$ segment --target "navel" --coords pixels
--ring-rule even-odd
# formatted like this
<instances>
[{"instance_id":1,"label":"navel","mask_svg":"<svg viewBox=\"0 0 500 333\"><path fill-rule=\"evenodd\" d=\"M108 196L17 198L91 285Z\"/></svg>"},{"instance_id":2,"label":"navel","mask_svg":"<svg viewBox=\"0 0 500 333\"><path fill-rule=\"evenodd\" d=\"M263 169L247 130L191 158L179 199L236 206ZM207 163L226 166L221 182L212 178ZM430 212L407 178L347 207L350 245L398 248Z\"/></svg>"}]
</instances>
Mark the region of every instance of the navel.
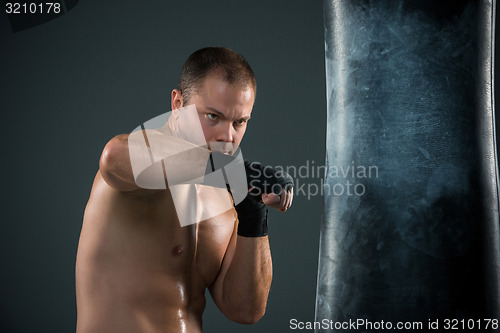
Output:
<instances>
[{"instance_id":1,"label":"navel","mask_svg":"<svg viewBox=\"0 0 500 333\"><path fill-rule=\"evenodd\" d=\"M178 256L182 255L184 251L182 246L180 245L176 246L172 249L172 255L174 256Z\"/></svg>"}]
</instances>

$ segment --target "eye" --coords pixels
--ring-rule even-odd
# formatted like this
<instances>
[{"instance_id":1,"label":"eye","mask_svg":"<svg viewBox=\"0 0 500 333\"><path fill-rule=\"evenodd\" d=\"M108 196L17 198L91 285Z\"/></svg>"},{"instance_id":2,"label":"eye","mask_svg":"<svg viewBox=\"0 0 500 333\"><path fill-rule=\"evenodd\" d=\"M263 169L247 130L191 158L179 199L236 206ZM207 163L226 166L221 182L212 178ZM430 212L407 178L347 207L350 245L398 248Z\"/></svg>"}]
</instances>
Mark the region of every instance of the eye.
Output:
<instances>
[{"instance_id":1,"label":"eye","mask_svg":"<svg viewBox=\"0 0 500 333\"><path fill-rule=\"evenodd\" d=\"M213 113L207 113L206 115L209 120L216 120L218 117L218 115Z\"/></svg>"},{"instance_id":2,"label":"eye","mask_svg":"<svg viewBox=\"0 0 500 333\"><path fill-rule=\"evenodd\" d=\"M240 120L238 120L234 122L236 126L241 126L245 124L246 122L246 120L242 119Z\"/></svg>"}]
</instances>

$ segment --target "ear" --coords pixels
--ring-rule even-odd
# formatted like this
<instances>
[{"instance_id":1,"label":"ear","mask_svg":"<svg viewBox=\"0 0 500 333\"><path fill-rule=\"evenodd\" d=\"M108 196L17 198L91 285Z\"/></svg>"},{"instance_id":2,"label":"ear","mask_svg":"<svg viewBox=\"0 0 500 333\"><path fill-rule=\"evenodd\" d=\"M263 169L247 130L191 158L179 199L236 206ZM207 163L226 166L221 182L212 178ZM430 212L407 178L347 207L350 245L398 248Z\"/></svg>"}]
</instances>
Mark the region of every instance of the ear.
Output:
<instances>
[{"instance_id":1,"label":"ear","mask_svg":"<svg viewBox=\"0 0 500 333\"><path fill-rule=\"evenodd\" d=\"M183 103L183 98L181 93L180 90L176 89L175 88L172 92L171 97L171 109L173 110L181 108L184 106Z\"/></svg>"}]
</instances>

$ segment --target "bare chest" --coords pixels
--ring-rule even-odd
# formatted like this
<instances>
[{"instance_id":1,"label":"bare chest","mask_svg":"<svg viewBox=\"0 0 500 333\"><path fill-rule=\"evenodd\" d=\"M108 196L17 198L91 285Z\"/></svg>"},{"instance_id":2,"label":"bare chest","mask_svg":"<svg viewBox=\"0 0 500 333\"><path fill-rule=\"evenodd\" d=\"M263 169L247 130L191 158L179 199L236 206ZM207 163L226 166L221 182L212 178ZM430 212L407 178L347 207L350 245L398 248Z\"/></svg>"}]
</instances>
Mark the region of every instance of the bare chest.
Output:
<instances>
[{"instance_id":1,"label":"bare chest","mask_svg":"<svg viewBox=\"0 0 500 333\"><path fill-rule=\"evenodd\" d=\"M82 260L95 267L97 271L113 271L125 276L163 276L172 278L177 281L198 280L197 284L210 285L217 276L235 228L236 212L232 208L200 222L183 226L179 221L174 203L168 192L152 198L139 198L103 190L93 194L88 206L81 235L79 254Z\"/></svg>"}]
</instances>

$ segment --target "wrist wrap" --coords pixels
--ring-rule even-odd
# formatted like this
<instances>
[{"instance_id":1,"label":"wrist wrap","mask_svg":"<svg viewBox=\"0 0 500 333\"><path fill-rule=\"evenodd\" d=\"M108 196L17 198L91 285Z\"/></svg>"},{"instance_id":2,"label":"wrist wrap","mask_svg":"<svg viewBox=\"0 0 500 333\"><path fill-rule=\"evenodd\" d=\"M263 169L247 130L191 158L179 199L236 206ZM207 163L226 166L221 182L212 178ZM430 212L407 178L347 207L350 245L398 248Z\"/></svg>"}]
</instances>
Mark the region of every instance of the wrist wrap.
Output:
<instances>
[{"instance_id":1,"label":"wrist wrap","mask_svg":"<svg viewBox=\"0 0 500 333\"><path fill-rule=\"evenodd\" d=\"M239 236L248 237L262 237L268 235L268 211L264 204L255 201L248 195L241 203L235 206L238 216L239 223L237 233Z\"/></svg>"}]
</instances>

